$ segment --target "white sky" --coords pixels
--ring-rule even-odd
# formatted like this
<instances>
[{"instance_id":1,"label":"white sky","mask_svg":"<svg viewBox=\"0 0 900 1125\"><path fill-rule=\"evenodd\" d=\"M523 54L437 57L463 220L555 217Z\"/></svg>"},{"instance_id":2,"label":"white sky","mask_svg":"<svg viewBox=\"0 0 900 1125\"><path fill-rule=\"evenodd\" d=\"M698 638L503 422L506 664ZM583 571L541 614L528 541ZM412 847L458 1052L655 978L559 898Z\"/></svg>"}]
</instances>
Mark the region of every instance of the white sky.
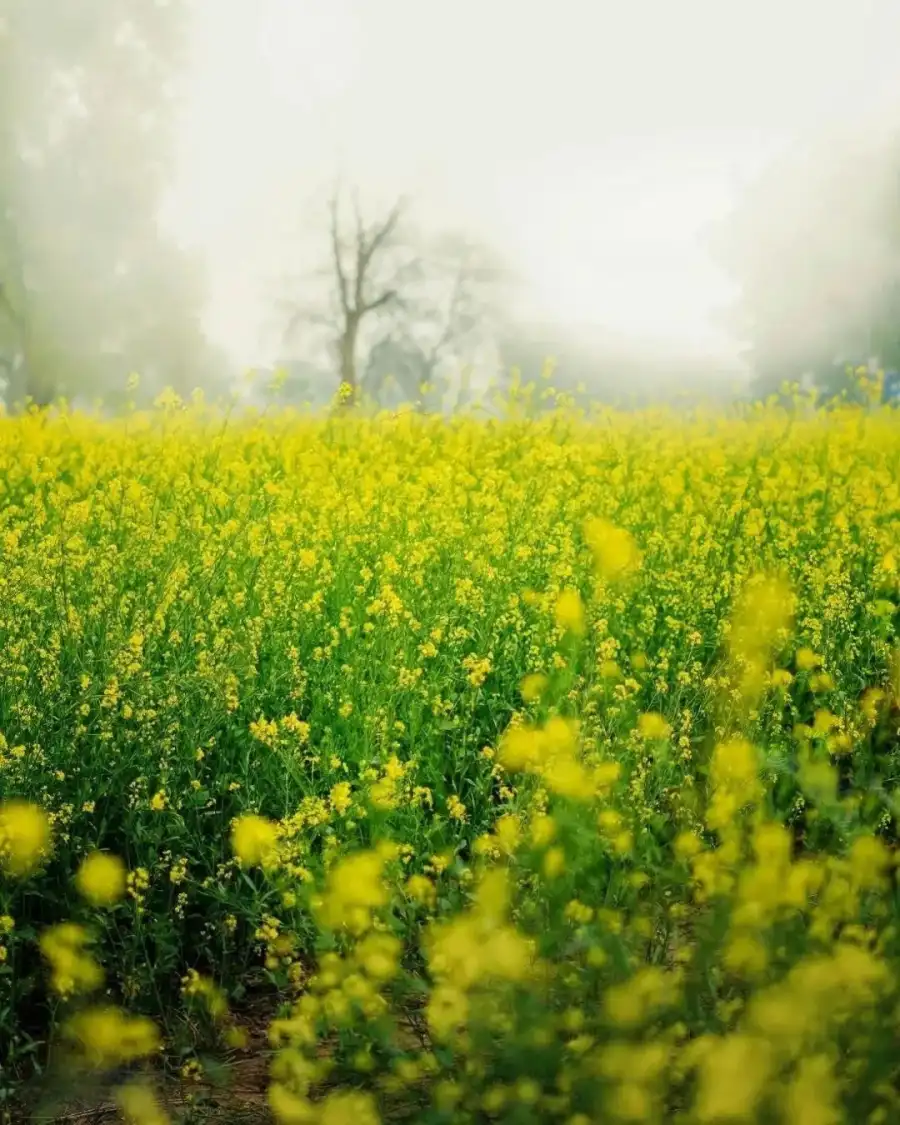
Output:
<instances>
[{"instance_id":1,"label":"white sky","mask_svg":"<svg viewBox=\"0 0 900 1125\"><path fill-rule=\"evenodd\" d=\"M314 220L310 202L340 164L368 193L409 190L425 215L485 231L521 263L531 288L534 314L571 323L591 323L653 342L717 350L729 348L709 318L733 293L702 247L703 230L732 205L741 184L784 145L838 118L900 104L900 2L894 0L419 0L197 0L193 66L185 93L180 172L168 217L177 234L206 253L213 286L209 329L242 364L270 358L261 336L281 274L305 267L286 231Z\"/></svg>"}]
</instances>

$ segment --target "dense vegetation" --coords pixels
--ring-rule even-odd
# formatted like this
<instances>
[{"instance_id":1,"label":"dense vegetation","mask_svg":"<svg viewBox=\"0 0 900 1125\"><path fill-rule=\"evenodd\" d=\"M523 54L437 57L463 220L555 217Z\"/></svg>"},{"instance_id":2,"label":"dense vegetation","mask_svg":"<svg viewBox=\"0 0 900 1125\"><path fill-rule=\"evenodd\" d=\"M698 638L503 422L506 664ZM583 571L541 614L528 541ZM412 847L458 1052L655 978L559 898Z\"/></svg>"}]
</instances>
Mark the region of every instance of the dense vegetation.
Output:
<instances>
[{"instance_id":1,"label":"dense vegetation","mask_svg":"<svg viewBox=\"0 0 900 1125\"><path fill-rule=\"evenodd\" d=\"M266 1013L270 1109L279 1123L457 1122L890 1122L898 1113L899 913L895 880L900 539L900 428L891 409L767 407L736 414L528 415L519 403L502 421L415 415L226 418L170 402L156 412L114 420L37 413L0 422L0 1098L12 1107L36 1070L43 1091L112 1087L125 1120L154 1125L202 1106L164 1107L173 1072L193 1082L218 1058L262 1050L253 1022Z\"/></svg>"}]
</instances>

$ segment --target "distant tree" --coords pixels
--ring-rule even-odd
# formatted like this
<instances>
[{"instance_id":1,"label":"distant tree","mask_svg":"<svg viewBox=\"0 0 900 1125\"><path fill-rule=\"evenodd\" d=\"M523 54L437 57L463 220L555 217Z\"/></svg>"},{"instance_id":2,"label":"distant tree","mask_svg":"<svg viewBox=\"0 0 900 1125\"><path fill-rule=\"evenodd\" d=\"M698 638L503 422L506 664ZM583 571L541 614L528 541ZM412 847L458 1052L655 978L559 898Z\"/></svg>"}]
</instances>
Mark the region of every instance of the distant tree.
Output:
<instances>
[{"instance_id":1,"label":"distant tree","mask_svg":"<svg viewBox=\"0 0 900 1125\"><path fill-rule=\"evenodd\" d=\"M284 341L289 347L303 329L308 346L316 331L324 331L327 348L334 357L337 376L352 399L362 390L379 399L389 378L405 400L417 399L421 385L446 380L452 366L463 367L485 351L497 330L512 279L508 270L481 244L453 231L429 237L412 227L409 204L401 198L378 219L368 222L362 217L358 193L351 193L348 208L339 189L329 198L328 261L311 276L319 284L305 297L292 301Z\"/></svg>"},{"instance_id":2,"label":"distant tree","mask_svg":"<svg viewBox=\"0 0 900 1125\"><path fill-rule=\"evenodd\" d=\"M830 391L842 385L845 363L857 364L875 356L890 367L900 361L900 137L893 131L869 132L861 128L853 139L831 134L772 163L745 194L732 217L717 230L713 247L715 256L740 285L741 295L732 313L730 328L746 342L759 392L768 393L785 381L805 376Z\"/></svg>"},{"instance_id":3,"label":"distant tree","mask_svg":"<svg viewBox=\"0 0 900 1125\"><path fill-rule=\"evenodd\" d=\"M589 325L577 328L555 324L514 324L501 340L501 353L504 365L518 370L522 387L532 384L530 407L537 411L553 409L560 393L567 402L582 407L601 402L621 409L636 408L653 403L722 402L731 400L744 380L739 365L706 354L648 346L643 340L617 336Z\"/></svg>"},{"instance_id":4,"label":"distant tree","mask_svg":"<svg viewBox=\"0 0 900 1125\"><path fill-rule=\"evenodd\" d=\"M62 391L97 393L123 383L130 369L142 370L146 384L170 383L183 392L211 373L212 361L200 323L205 283L195 263L163 237L156 220L170 165L173 117L190 0L78 0L78 4L59 4L52 0L0 0L0 362L8 382L7 399L46 402Z\"/></svg>"},{"instance_id":5,"label":"distant tree","mask_svg":"<svg viewBox=\"0 0 900 1125\"><path fill-rule=\"evenodd\" d=\"M382 218L368 223L362 216L358 192L350 192L349 216L343 191L337 186L328 202L329 223L328 232L329 260L316 270L314 276L325 281L325 300L319 291L310 303L303 299L292 310L285 333L285 343L289 346L301 327L323 327L336 359L340 383L349 389L349 397L356 397L359 381L359 353L364 330L403 303L402 286L417 270L416 258L409 252L401 236L401 222L406 210L406 201L398 200Z\"/></svg>"},{"instance_id":6,"label":"distant tree","mask_svg":"<svg viewBox=\"0 0 900 1125\"><path fill-rule=\"evenodd\" d=\"M456 232L444 232L422 246L422 268L418 286L409 293L403 316L395 320L390 333L371 350L363 383L377 397L386 376L391 377L406 401L417 400L433 409L461 405L463 372L476 366L496 376L501 372L497 342L508 321L507 307L516 280L498 256L481 243Z\"/></svg>"},{"instance_id":7,"label":"distant tree","mask_svg":"<svg viewBox=\"0 0 900 1125\"><path fill-rule=\"evenodd\" d=\"M396 407L405 402L415 401L420 395L422 385L427 382L425 358L417 345L412 345L398 335L397 337L389 335L377 341L369 351L361 384L362 388L370 398L384 406Z\"/></svg>"},{"instance_id":8,"label":"distant tree","mask_svg":"<svg viewBox=\"0 0 900 1125\"><path fill-rule=\"evenodd\" d=\"M282 401L297 405L307 405L313 408L321 408L327 405L330 400L333 388L329 386L331 375L329 368L320 363L305 359L288 359L276 364L278 375L277 382L278 396Z\"/></svg>"}]
</instances>

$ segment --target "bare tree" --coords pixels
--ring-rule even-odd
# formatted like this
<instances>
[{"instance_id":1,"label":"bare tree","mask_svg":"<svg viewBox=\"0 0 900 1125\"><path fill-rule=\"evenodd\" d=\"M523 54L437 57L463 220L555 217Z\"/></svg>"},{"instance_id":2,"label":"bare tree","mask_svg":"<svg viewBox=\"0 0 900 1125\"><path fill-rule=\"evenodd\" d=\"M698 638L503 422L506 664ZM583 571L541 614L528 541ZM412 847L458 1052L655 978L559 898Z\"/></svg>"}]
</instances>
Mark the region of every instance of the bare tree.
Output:
<instances>
[{"instance_id":1,"label":"bare tree","mask_svg":"<svg viewBox=\"0 0 900 1125\"><path fill-rule=\"evenodd\" d=\"M306 345L311 344L314 329L323 329L341 382L349 388L348 398L355 398L363 385L372 390L388 373L394 376L408 395L454 360L464 365L480 344L496 330L501 293L510 276L481 244L454 232L428 238L412 229L408 202L401 197L375 221L364 220L356 191L349 193L349 205L338 187L328 199L327 261L311 277L329 296L323 307L320 294L285 308L289 321L281 343L289 349L300 328L307 330Z\"/></svg>"},{"instance_id":2,"label":"bare tree","mask_svg":"<svg viewBox=\"0 0 900 1125\"><path fill-rule=\"evenodd\" d=\"M341 383L349 387L351 399L356 395L358 387L358 356L363 328L404 304L403 289L416 271L415 255L408 251L401 232L401 223L407 212L407 200L400 198L381 219L368 223L363 217L357 191L351 193L349 219L344 209L341 189L337 186L329 200L329 263L317 274L329 277L331 293L327 309L303 305L292 311L284 341L289 342L302 325L324 326L330 333Z\"/></svg>"},{"instance_id":3,"label":"bare tree","mask_svg":"<svg viewBox=\"0 0 900 1125\"><path fill-rule=\"evenodd\" d=\"M502 331L512 280L510 273L486 246L457 232L442 233L422 250L422 275L420 282L408 296L402 317L397 318L390 331L371 352L364 381L372 390L388 374L392 375L408 398L415 398L421 385L430 385L437 393L437 383L451 382L495 345Z\"/></svg>"}]
</instances>

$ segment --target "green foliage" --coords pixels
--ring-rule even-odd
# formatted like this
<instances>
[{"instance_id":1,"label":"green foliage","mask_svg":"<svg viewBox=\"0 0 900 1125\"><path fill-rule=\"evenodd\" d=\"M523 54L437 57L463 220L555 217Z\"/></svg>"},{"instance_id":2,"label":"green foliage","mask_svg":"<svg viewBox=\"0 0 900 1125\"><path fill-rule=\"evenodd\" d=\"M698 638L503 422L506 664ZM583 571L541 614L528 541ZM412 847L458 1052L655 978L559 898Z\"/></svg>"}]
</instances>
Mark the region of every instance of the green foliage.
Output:
<instances>
[{"instance_id":1,"label":"green foliage","mask_svg":"<svg viewBox=\"0 0 900 1125\"><path fill-rule=\"evenodd\" d=\"M60 393L90 398L122 383L129 370L141 370L148 388L171 384L184 392L211 379L213 361L199 324L205 284L195 264L161 234L156 217L171 167L173 114L184 49L188 5L182 0L164 4L91 0L63 8L46 0L3 0L0 75L0 346L8 381L7 400L19 401L27 395L46 403Z\"/></svg>"},{"instance_id":2,"label":"green foliage","mask_svg":"<svg viewBox=\"0 0 900 1125\"><path fill-rule=\"evenodd\" d=\"M774 404L741 412L526 415L517 384L501 418L276 413L231 419L168 398L159 411L107 422L76 413L0 419L0 1106L49 1055L51 1084L82 1092L103 1081L151 1122L147 1089L123 1083L145 1059L158 1058L156 1080L198 1078L201 1052L234 1049L262 1022L269 1104L278 1123L502 1121L512 1125L800 1120L798 1105L816 1109L815 1121L891 1120L898 1107L894 1043L900 982L896 880L900 589L896 414L845 407L800 417Z\"/></svg>"},{"instance_id":3,"label":"green foliage","mask_svg":"<svg viewBox=\"0 0 900 1125\"><path fill-rule=\"evenodd\" d=\"M792 149L771 163L743 195L734 214L720 225L713 247L718 260L740 286L740 295L731 313L731 327L746 344L756 379L756 389L762 397L777 390L782 382L808 376L826 395L844 390L844 365L864 364L875 356L883 368L895 367L900 359L900 232L896 185L900 156L900 140L895 130L872 132L864 121L854 132L827 131L815 142Z\"/></svg>"}]
</instances>

